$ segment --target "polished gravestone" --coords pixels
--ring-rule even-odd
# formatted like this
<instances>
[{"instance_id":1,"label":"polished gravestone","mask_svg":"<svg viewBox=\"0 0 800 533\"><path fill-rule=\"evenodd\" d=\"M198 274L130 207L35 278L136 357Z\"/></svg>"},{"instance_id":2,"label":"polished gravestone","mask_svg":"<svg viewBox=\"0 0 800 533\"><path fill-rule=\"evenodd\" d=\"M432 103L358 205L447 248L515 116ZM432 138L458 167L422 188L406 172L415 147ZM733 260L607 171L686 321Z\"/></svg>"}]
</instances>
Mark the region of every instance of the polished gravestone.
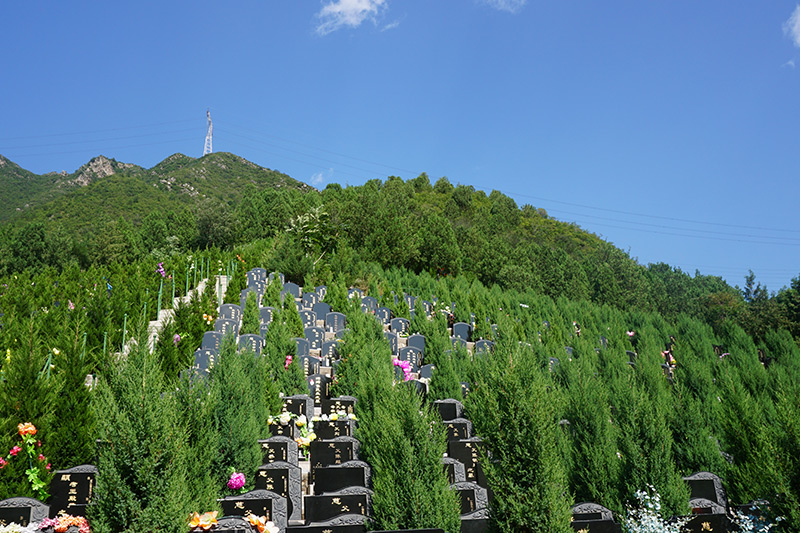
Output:
<instances>
[{"instance_id":1,"label":"polished gravestone","mask_svg":"<svg viewBox=\"0 0 800 533\"><path fill-rule=\"evenodd\" d=\"M316 313L310 310L303 310L299 312L299 314L304 328L310 328L316 326Z\"/></svg>"},{"instance_id":2,"label":"polished gravestone","mask_svg":"<svg viewBox=\"0 0 800 533\"><path fill-rule=\"evenodd\" d=\"M472 423L470 420L463 418L457 418L441 422L445 425L446 431L446 441L452 441L465 440L472 437Z\"/></svg>"},{"instance_id":3,"label":"polished gravestone","mask_svg":"<svg viewBox=\"0 0 800 533\"><path fill-rule=\"evenodd\" d=\"M452 457L443 457L442 462L450 484L466 481L465 470L464 464Z\"/></svg>"},{"instance_id":4,"label":"polished gravestone","mask_svg":"<svg viewBox=\"0 0 800 533\"><path fill-rule=\"evenodd\" d=\"M224 304L219 307L219 316L218 318L230 320L236 322L241 321L243 315L243 311L241 307L235 304Z\"/></svg>"},{"instance_id":5,"label":"polished gravestone","mask_svg":"<svg viewBox=\"0 0 800 533\"><path fill-rule=\"evenodd\" d=\"M243 334L239 338L238 344L240 349L249 350L256 354L260 356L262 348L264 344L264 339L260 335L250 334Z\"/></svg>"},{"instance_id":6,"label":"polished gravestone","mask_svg":"<svg viewBox=\"0 0 800 533\"><path fill-rule=\"evenodd\" d=\"M389 308L385 307L378 307L375 312L375 316L384 326L389 325L392 319L392 312Z\"/></svg>"},{"instance_id":7,"label":"polished gravestone","mask_svg":"<svg viewBox=\"0 0 800 533\"><path fill-rule=\"evenodd\" d=\"M50 497L47 502L50 507L50 517L54 517L61 512L75 516L86 516L86 508L93 496L97 469L94 465L82 465L69 469L55 471L49 486Z\"/></svg>"},{"instance_id":8,"label":"polished gravestone","mask_svg":"<svg viewBox=\"0 0 800 533\"><path fill-rule=\"evenodd\" d=\"M200 350L213 350L219 353L221 346L223 335L222 333L215 331L206 331L203 335Z\"/></svg>"},{"instance_id":9,"label":"polished gravestone","mask_svg":"<svg viewBox=\"0 0 800 533\"><path fill-rule=\"evenodd\" d=\"M294 521L302 519L301 498L302 470L298 465L287 462L277 461L264 464L257 469L255 481L255 489L271 491L287 499L287 508L288 520Z\"/></svg>"},{"instance_id":10,"label":"polished gravestone","mask_svg":"<svg viewBox=\"0 0 800 533\"><path fill-rule=\"evenodd\" d=\"M485 488L473 482L466 481L452 484L451 489L455 490L459 494L461 505L461 514L468 514L478 510L488 508L488 496Z\"/></svg>"},{"instance_id":11,"label":"polished gravestone","mask_svg":"<svg viewBox=\"0 0 800 533\"><path fill-rule=\"evenodd\" d=\"M259 309L259 319L261 326L266 325L271 323L273 319L274 314L276 310L274 307L263 307Z\"/></svg>"},{"instance_id":12,"label":"polished gravestone","mask_svg":"<svg viewBox=\"0 0 800 533\"><path fill-rule=\"evenodd\" d=\"M412 372L417 372L422 364L423 357L421 352L418 348L411 346L406 346L398 350L397 358L410 363Z\"/></svg>"},{"instance_id":13,"label":"polished gravestone","mask_svg":"<svg viewBox=\"0 0 800 533\"><path fill-rule=\"evenodd\" d=\"M364 487L350 487L340 491L317 495L309 495L304 497L305 518L307 522L318 522L328 520L344 514L358 514L369 517L370 511L370 502L372 491Z\"/></svg>"},{"instance_id":14,"label":"polished gravestone","mask_svg":"<svg viewBox=\"0 0 800 533\"><path fill-rule=\"evenodd\" d=\"M480 438L475 437L458 441L447 441L448 452L448 456L456 459L464 464L466 480L470 482L476 482L485 487L488 485L479 462L482 452L484 446Z\"/></svg>"},{"instance_id":15,"label":"polished gravestone","mask_svg":"<svg viewBox=\"0 0 800 533\"><path fill-rule=\"evenodd\" d=\"M407 346L412 347L418 349L421 354L424 355L426 342L426 339L424 335L417 333L416 334L410 335L407 339Z\"/></svg>"},{"instance_id":16,"label":"polished gravestone","mask_svg":"<svg viewBox=\"0 0 800 533\"><path fill-rule=\"evenodd\" d=\"M322 402L323 401L329 398L329 393L332 381L330 377L320 373L310 375L306 378L306 382L310 397L312 397L315 406L321 406Z\"/></svg>"},{"instance_id":17,"label":"polished gravestone","mask_svg":"<svg viewBox=\"0 0 800 533\"><path fill-rule=\"evenodd\" d=\"M390 330L394 333L403 335L408 333L410 322L408 319L400 317L391 320L390 325Z\"/></svg>"},{"instance_id":18,"label":"polished gravestone","mask_svg":"<svg viewBox=\"0 0 800 533\"><path fill-rule=\"evenodd\" d=\"M452 330L453 332L453 337L457 337L463 339L463 341L468 342L471 340L472 329L471 325L463 322L458 322L453 324Z\"/></svg>"},{"instance_id":19,"label":"polished gravestone","mask_svg":"<svg viewBox=\"0 0 800 533\"><path fill-rule=\"evenodd\" d=\"M353 436L355 429L355 420L346 419L348 420L339 419L337 420L320 420L314 422L314 431L318 439L331 440L341 436Z\"/></svg>"},{"instance_id":20,"label":"polished gravestone","mask_svg":"<svg viewBox=\"0 0 800 533\"><path fill-rule=\"evenodd\" d=\"M313 481L316 469L329 466L338 465L354 460L358 460L358 451L361 443L353 437L344 436L329 440L317 439L311 442L309 447L310 467L310 475L309 480Z\"/></svg>"},{"instance_id":21,"label":"polished gravestone","mask_svg":"<svg viewBox=\"0 0 800 533\"><path fill-rule=\"evenodd\" d=\"M292 338L296 345L295 356L308 356L310 353L310 344L308 340L304 338Z\"/></svg>"},{"instance_id":22,"label":"polished gravestone","mask_svg":"<svg viewBox=\"0 0 800 533\"><path fill-rule=\"evenodd\" d=\"M264 516L282 530L286 528L287 522L287 499L278 494L267 490L254 490L243 494L230 496L217 500L221 505L224 516L240 516L244 517L252 513L258 516Z\"/></svg>"},{"instance_id":23,"label":"polished gravestone","mask_svg":"<svg viewBox=\"0 0 800 533\"><path fill-rule=\"evenodd\" d=\"M339 491L348 487L364 487L369 488L370 484L371 471L369 465L362 461L353 460L338 465L316 468L314 478L314 494L318 495L330 492Z\"/></svg>"},{"instance_id":24,"label":"polished gravestone","mask_svg":"<svg viewBox=\"0 0 800 533\"><path fill-rule=\"evenodd\" d=\"M194 351L194 362L192 368L198 371L206 373L212 368L218 356L218 351L213 349L201 349Z\"/></svg>"},{"instance_id":25,"label":"polished gravestone","mask_svg":"<svg viewBox=\"0 0 800 533\"><path fill-rule=\"evenodd\" d=\"M312 398L308 395L294 395L292 396L284 397L283 400L282 410L299 416L304 415L310 419L314 414L314 403Z\"/></svg>"},{"instance_id":26,"label":"polished gravestone","mask_svg":"<svg viewBox=\"0 0 800 533\"><path fill-rule=\"evenodd\" d=\"M348 414L353 414L357 399L352 396L340 396L338 397L330 398L323 401L321 407L321 413L329 415L343 411Z\"/></svg>"},{"instance_id":27,"label":"polished gravestone","mask_svg":"<svg viewBox=\"0 0 800 533\"><path fill-rule=\"evenodd\" d=\"M222 318L218 318L215 322L214 327L216 331L222 334L222 336L231 335L235 336L238 335L239 326L239 322L237 321Z\"/></svg>"},{"instance_id":28,"label":"polished gravestone","mask_svg":"<svg viewBox=\"0 0 800 533\"><path fill-rule=\"evenodd\" d=\"M321 357L326 358L330 360L338 359L340 357L339 350L339 340L331 340L323 342L320 353Z\"/></svg>"},{"instance_id":29,"label":"polished gravestone","mask_svg":"<svg viewBox=\"0 0 800 533\"><path fill-rule=\"evenodd\" d=\"M462 417L463 409L463 405L460 401L453 399L445 399L443 400L437 400L433 402L434 406L444 421L456 419Z\"/></svg>"},{"instance_id":30,"label":"polished gravestone","mask_svg":"<svg viewBox=\"0 0 800 533\"><path fill-rule=\"evenodd\" d=\"M13 522L21 526L25 527L32 523L39 522L48 517L49 513L49 506L33 498L21 497L16 497L0 500L0 524L9 524Z\"/></svg>"},{"instance_id":31,"label":"polished gravestone","mask_svg":"<svg viewBox=\"0 0 800 533\"><path fill-rule=\"evenodd\" d=\"M399 340L397 334L393 332L384 332L384 337L388 342L390 346L390 350L393 355L398 353Z\"/></svg>"},{"instance_id":32,"label":"polished gravestone","mask_svg":"<svg viewBox=\"0 0 800 533\"><path fill-rule=\"evenodd\" d=\"M310 349L321 349L323 343L325 339L325 332L322 328L318 327L306 327L304 330L304 336L309 342Z\"/></svg>"},{"instance_id":33,"label":"polished gravestone","mask_svg":"<svg viewBox=\"0 0 800 533\"><path fill-rule=\"evenodd\" d=\"M296 284L292 282L286 282L283 286L283 291L290 293L293 298L298 299L301 297L301 288Z\"/></svg>"},{"instance_id":34,"label":"polished gravestone","mask_svg":"<svg viewBox=\"0 0 800 533\"><path fill-rule=\"evenodd\" d=\"M284 436L277 436L266 439L257 440L262 451L262 463L282 462L286 462L294 465L298 465L298 444L294 439Z\"/></svg>"},{"instance_id":35,"label":"polished gravestone","mask_svg":"<svg viewBox=\"0 0 800 533\"><path fill-rule=\"evenodd\" d=\"M613 518L613 513L608 509L598 504L591 502L585 502L574 505L571 509L572 518L571 523L572 528L576 531L586 531L589 533L622 533L621 525L615 522Z\"/></svg>"},{"instance_id":36,"label":"polished gravestone","mask_svg":"<svg viewBox=\"0 0 800 533\"><path fill-rule=\"evenodd\" d=\"M344 314L337 312L329 312L325 317L325 327L330 331L334 331L334 332L342 330L345 328L346 318Z\"/></svg>"},{"instance_id":37,"label":"polished gravestone","mask_svg":"<svg viewBox=\"0 0 800 533\"><path fill-rule=\"evenodd\" d=\"M308 377L310 375L316 374L320 372L321 361L316 357L308 355L302 355L296 359L298 365L303 371L305 377Z\"/></svg>"}]
</instances>

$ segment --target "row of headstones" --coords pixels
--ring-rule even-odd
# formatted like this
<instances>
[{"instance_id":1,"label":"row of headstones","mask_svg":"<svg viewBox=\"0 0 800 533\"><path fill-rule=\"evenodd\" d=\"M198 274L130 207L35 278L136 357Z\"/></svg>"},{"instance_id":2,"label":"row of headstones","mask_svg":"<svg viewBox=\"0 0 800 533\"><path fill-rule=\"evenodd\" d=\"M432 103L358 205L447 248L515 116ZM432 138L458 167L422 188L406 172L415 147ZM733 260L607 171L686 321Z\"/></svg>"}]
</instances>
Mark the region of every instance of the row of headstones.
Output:
<instances>
[{"instance_id":1,"label":"row of headstones","mask_svg":"<svg viewBox=\"0 0 800 533\"><path fill-rule=\"evenodd\" d=\"M358 458L360 443L353 435L357 424L351 418L314 421L314 431L318 436L309 446L308 494L302 494L301 469L298 465L298 446L294 438L300 430L292 420L285 425L277 424L271 426L272 437L260 441L264 463L257 474L256 489L272 491L288 499L288 531L365 531L365 525L370 513L372 492L370 488L371 471L369 465ZM311 419L314 411L311 399L307 396L293 396L284 399L284 411ZM344 396L324 401L321 409L323 416L338 413L352 414L356 401L353 397Z\"/></svg>"},{"instance_id":2,"label":"row of headstones","mask_svg":"<svg viewBox=\"0 0 800 533\"><path fill-rule=\"evenodd\" d=\"M484 450L481 439L473 435L472 421L465 417L462 403L456 399L434 400L433 405L440 416L446 432L447 454L442 460L452 488L458 493L460 498L462 531L481 533L488 530L489 507L492 496L479 460Z\"/></svg>"}]
</instances>

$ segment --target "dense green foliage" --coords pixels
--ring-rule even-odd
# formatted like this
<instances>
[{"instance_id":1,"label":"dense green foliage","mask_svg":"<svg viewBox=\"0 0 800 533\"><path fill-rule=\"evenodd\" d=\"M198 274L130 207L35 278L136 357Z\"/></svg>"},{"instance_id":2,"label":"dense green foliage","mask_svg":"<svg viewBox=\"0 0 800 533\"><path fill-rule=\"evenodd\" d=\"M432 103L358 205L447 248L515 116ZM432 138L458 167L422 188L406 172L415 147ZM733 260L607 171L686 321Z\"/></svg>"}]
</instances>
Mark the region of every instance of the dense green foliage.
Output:
<instances>
[{"instance_id":1,"label":"dense green foliage","mask_svg":"<svg viewBox=\"0 0 800 533\"><path fill-rule=\"evenodd\" d=\"M687 514L688 490L680 477L705 469L721 475L733 503L768 498L790 531L800 529L800 348L800 278L774 296L748 275L741 290L710 276L691 276L663 264L643 267L600 238L505 196L422 176L406 182L398 178L318 192L267 186L264 168L249 167L228 153L196 160L176 155L150 170L117 166L117 173L50 197L32 186L28 194L42 204L18 215L0 240L0 373L0 447L12 447L19 422L34 422L54 470L96 461L100 471L93 525L100 531L180 530L188 512L216 509L231 468L245 473L250 487L260 459L255 440L268 436L267 418L281 410L280 397L308 391L292 337L304 335L296 304L277 281L268 284L260 306L274 308L260 358L228 342L204 380L187 371L205 332L212 329L220 300L239 304L247 270L259 265L307 288L327 285L326 303L346 314L349 331L341 343L334 393L356 395L362 456L373 468L373 525L383 529L434 527L458 531L458 504L439 463L445 450L444 430L430 410L431 399L460 398L487 450L482 467L495 497L490 520L499 531L569 531L569 505L594 500L620 515L639 491L651 485L661 494L665 514ZM425 362L436 366L425 400L396 377L382 327L347 294L356 285L426 337ZM473 323L473 337L494 340L493 352L478 354L451 344L447 320ZM11 463L0 471L0 494L31 495L20 464ZM143 324L156 318L160 307L174 310L150 352ZM255 296L246 299L241 334L262 332ZM209 194L232 171L252 183L220 196ZM181 182L209 192L206 203L171 196ZM122 191L142 191L106 213L99 205ZM76 214L78 205L97 205L99 227ZM6 161L0 176L37 180ZM667 342L678 364L665 370ZM422 299L435 303L431 318L421 312ZM64 208L60 226L44 220ZM418 297L413 318L404 294ZM218 276L227 276L227 292L220 295ZM97 387L84 386L87 374L96 377ZM172 302L195 291L184 303Z\"/></svg>"}]
</instances>

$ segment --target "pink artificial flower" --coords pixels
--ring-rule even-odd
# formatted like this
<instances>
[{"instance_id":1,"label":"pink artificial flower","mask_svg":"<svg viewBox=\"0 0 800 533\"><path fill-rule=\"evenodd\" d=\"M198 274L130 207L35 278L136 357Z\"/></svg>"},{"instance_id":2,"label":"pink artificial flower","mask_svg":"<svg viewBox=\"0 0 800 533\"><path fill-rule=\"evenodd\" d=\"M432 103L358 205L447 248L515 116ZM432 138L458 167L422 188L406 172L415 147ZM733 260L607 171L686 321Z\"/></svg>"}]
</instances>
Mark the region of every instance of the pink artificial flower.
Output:
<instances>
[{"instance_id":1,"label":"pink artificial flower","mask_svg":"<svg viewBox=\"0 0 800 533\"><path fill-rule=\"evenodd\" d=\"M633 337L635 334L635 332L633 331L626 331L626 332L629 337Z\"/></svg>"},{"instance_id":2,"label":"pink artificial flower","mask_svg":"<svg viewBox=\"0 0 800 533\"><path fill-rule=\"evenodd\" d=\"M285 369L288 369L288 367L291 363L293 358L292 355L287 355L285 362Z\"/></svg>"},{"instance_id":3,"label":"pink artificial flower","mask_svg":"<svg viewBox=\"0 0 800 533\"><path fill-rule=\"evenodd\" d=\"M75 306L73 302L70 301L72 300L68 300L68 306L69 310L74 310L75 308Z\"/></svg>"},{"instance_id":4,"label":"pink artificial flower","mask_svg":"<svg viewBox=\"0 0 800 533\"><path fill-rule=\"evenodd\" d=\"M39 453L38 460L41 461L45 461L46 459L44 455L40 454Z\"/></svg>"},{"instance_id":5,"label":"pink artificial flower","mask_svg":"<svg viewBox=\"0 0 800 533\"><path fill-rule=\"evenodd\" d=\"M233 472L231 477L227 483L228 488L232 490L238 490L245 486L245 477L243 473Z\"/></svg>"},{"instance_id":6,"label":"pink artificial flower","mask_svg":"<svg viewBox=\"0 0 800 533\"><path fill-rule=\"evenodd\" d=\"M4 458L0 457L0 469L7 465L7 461Z\"/></svg>"},{"instance_id":7,"label":"pink artificial flower","mask_svg":"<svg viewBox=\"0 0 800 533\"><path fill-rule=\"evenodd\" d=\"M9 453L14 456L16 456L22 449L18 446L14 446L10 451Z\"/></svg>"},{"instance_id":8,"label":"pink artificial flower","mask_svg":"<svg viewBox=\"0 0 800 533\"><path fill-rule=\"evenodd\" d=\"M46 468L47 471L50 471L51 469L51 463L48 463L45 468Z\"/></svg>"}]
</instances>

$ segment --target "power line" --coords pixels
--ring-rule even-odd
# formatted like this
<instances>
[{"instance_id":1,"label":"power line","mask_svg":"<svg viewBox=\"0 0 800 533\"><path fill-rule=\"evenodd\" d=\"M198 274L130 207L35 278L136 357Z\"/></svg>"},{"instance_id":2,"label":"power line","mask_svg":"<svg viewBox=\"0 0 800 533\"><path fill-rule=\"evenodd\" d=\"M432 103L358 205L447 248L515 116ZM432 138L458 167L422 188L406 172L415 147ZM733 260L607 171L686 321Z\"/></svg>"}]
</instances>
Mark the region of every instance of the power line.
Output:
<instances>
[{"instance_id":1,"label":"power line","mask_svg":"<svg viewBox=\"0 0 800 533\"><path fill-rule=\"evenodd\" d=\"M96 130L79 132L71 132L39 135L35 136L21 136L0 138L0 141L15 140L34 139L54 137L74 135L84 135L116 131L125 131L133 129L146 128L190 122L196 122L196 119L184 119L175 121L157 123L145 125L138 125Z\"/></svg>"}]
</instances>

